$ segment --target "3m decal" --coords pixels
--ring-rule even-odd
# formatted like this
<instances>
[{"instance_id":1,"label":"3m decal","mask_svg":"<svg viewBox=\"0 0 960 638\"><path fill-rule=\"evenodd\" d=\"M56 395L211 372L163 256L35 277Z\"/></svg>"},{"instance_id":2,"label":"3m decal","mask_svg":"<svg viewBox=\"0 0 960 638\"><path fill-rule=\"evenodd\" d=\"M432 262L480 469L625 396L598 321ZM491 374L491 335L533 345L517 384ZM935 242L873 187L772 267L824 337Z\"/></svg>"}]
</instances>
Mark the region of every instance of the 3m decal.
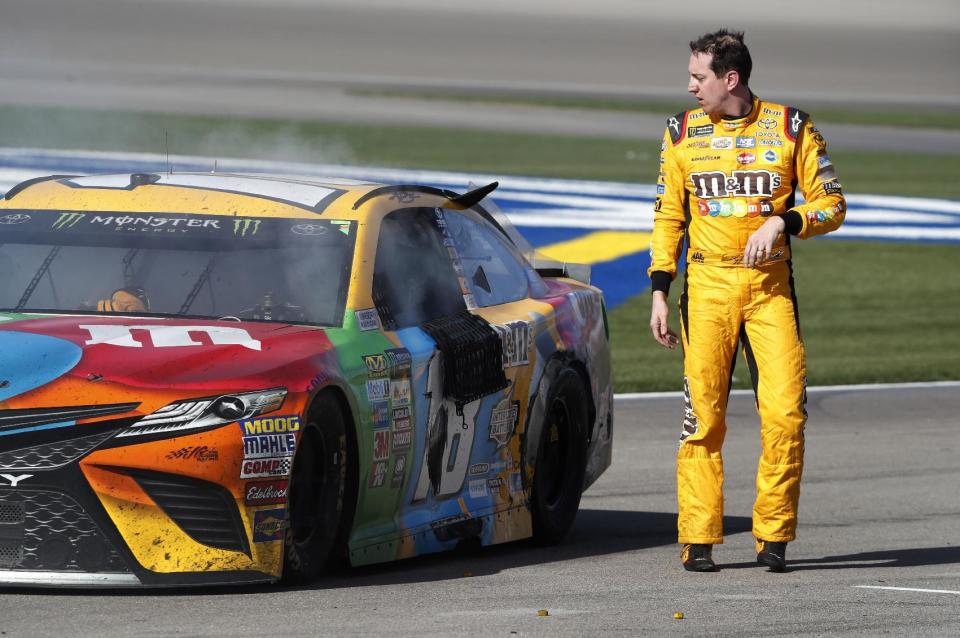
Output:
<instances>
[{"instance_id":1,"label":"3m decal","mask_svg":"<svg viewBox=\"0 0 960 638\"><path fill-rule=\"evenodd\" d=\"M385 429L383 430L378 430L374 432L373 452L373 461L378 461L385 460L389 457L390 449L390 429Z\"/></svg>"},{"instance_id":2,"label":"3m decal","mask_svg":"<svg viewBox=\"0 0 960 638\"><path fill-rule=\"evenodd\" d=\"M288 480L280 480L278 481L254 482L246 484L244 496L244 501L246 505L253 506L283 504L287 502L288 484Z\"/></svg>"},{"instance_id":3,"label":"3m decal","mask_svg":"<svg viewBox=\"0 0 960 638\"><path fill-rule=\"evenodd\" d=\"M275 458L244 460L241 465L241 479L252 478L287 477L290 471L292 463L292 457L284 457L280 458Z\"/></svg>"},{"instance_id":4,"label":"3m decal","mask_svg":"<svg viewBox=\"0 0 960 638\"><path fill-rule=\"evenodd\" d=\"M300 416L296 415L282 415L284 416L263 417L242 420L238 423L245 436L267 434L280 434L299 431L301 426Z\"/></svg>"},{"instance_id":5,"label":"3m decal","mask_svg":"<svg viewBox=\"0 0 960 638\"><path fill-rule=\"evenodd\" d=\"M296 449L296 436L290 432L286 434L269 434L243 437L244 453L244 458L249 459L288 456L293 456Z\"/></svg>"},{"instance_id":6,"label":"3m decal","mask_svg":"<svg viewBox=\"0 0 960 638\"><path fill-rule=\"evenodd\" d=\"M754 171L733 171L732 175L728 175L720 171L711 171L691 173L691 181L695 190L696 197L703 199L708 199L732 196L762 196L771 197L775 189L780 187L781 179L779 174L771 171L761 170Z\"/></svg>"},{"instance_id":7,"label":"3m decal","mask_svg":"<svg viewBox=\"0 0 960 638\"><path fill-rule=\"evenodd\" d=\"M215 346L235 345L257 351L261 350L261 341L252 338L245 329L240 328L213 326L126 325L104 324L84 324L77 327L90 333L90 339L85 341L85 345L106 345L133 348L142 348L145 344L135 338L135 331L142 340L145 336L147 345L158 348L171 347L186 347L205 346L203 342L195 340L194 334L205 334Z\"/></svg>"},{"instance_id":8,"label":"3m decal","mask_svg":"<svg viewBox=\"0 0 960 638\"><path fill-rule=\"evenodd\" d=\"M286 527L285 511L282 507L276 509L255 511L253 523L253 541L256 543L279 541L283 540Z\"/></svg>"}]
</instances>

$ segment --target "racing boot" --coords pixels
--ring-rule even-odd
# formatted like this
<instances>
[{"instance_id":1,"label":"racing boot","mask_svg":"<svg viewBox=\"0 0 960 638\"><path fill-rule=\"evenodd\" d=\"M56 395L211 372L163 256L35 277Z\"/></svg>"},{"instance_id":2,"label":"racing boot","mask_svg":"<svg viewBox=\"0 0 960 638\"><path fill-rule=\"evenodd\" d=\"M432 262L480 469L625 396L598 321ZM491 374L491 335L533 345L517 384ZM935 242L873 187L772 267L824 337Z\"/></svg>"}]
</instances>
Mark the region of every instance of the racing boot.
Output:
<instances>
[{"instance_id":1,"label":"racing boot","mask_svg":"<svg viewBox=\"0 0 960 638\"><path fill-rule=\"evenodd\" d=\"M717 570L716 566L712 558L712 545L708 544L685 544L682 549L681 556L684 569L688 571L699 572L712 572Z\"/></svg>"},{"instance_id":2,"label":"racing boot","mask_svg":"<svg viewBox=\"0 0 960 638\"><path fill-rule=\"evenodd\" d=\"M756 543L757 557L758 564L767 566L771 572L782 572L786 571L785 553L787 542L778 542L764 541L757 539Z\"/></svg>"}]
</instances>

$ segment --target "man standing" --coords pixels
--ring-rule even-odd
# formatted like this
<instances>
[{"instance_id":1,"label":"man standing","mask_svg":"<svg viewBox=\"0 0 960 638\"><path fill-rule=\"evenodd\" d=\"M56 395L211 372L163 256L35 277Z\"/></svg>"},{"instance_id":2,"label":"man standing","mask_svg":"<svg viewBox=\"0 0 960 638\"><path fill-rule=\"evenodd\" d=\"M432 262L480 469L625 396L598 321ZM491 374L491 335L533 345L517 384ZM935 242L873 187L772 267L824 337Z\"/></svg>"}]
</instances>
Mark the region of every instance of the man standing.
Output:
<instances>
[{"instance_id":1,"label":"man standing","mask_svg":"<svg viewBox=\"0 0 960 638\"><path fill-rule=\"evenodd\" d=\"M673 349L679 340L668 324L667 294L686 240L687 269L679 307L685 373L684 386L686 405L677 463L679 527L683 566L690 571L713 571L712 546L723 542L722 445L726 429L725 414L738 343L742 343L752 380L761 421L762 454L759 463L753 521L759 563L775 571L784 571L786 543L795 538L804 443L806 366L792 275L790 236L803 239L835 230L842 222L847 208L826 145L807 113L791 107L762 101L747 88L753 63L742 34L723 29L691 41L688 90L701 106L669 118L663 141L649 274L652 282L651 330L657 342ZM797 185L805 197L804 205L794 202Z\"/></svg>"}]
</instances>

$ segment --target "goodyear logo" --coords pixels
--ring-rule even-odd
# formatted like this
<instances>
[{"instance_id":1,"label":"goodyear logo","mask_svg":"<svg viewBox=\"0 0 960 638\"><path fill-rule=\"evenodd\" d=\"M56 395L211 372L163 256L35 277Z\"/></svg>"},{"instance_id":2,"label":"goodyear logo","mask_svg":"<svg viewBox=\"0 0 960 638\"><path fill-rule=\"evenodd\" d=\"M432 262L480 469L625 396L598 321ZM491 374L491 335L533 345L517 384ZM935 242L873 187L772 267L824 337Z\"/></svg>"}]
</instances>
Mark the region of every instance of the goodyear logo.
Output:
<instances>
[{"instance_id":1,"label":"goodyear logo","mask_svg":"<svg viewBox=\"0 0 960 638\"><path fill-rule=\"evenodd\" d=\"M258 231L261 224L261 220L255 219L233 219L233 231L235 235L240 236L255 235Z\"/></svg>"},{"instance_id":2,"label":"goodyear logo","mask_svg":"<svg viewBox=\"0 0 960 638\"><path fill-rule=\"evenodd\" d=\"M301 424L299 415L290 415L286 416L266 417L241 420L240 424L245 436L268 434L280 434L300 431Z\"/></svg>"},{"instance_id":3,"label":"goodyear logo","mask_svg":"<svg viewBox=\"0 0 960 638\"><path fill-rule=\"evenodd\" d=\"M51 228L58 230L75 227L84 217L84 213L74 212L62 212L54 222Z\"/></svg>"}]
</instances>

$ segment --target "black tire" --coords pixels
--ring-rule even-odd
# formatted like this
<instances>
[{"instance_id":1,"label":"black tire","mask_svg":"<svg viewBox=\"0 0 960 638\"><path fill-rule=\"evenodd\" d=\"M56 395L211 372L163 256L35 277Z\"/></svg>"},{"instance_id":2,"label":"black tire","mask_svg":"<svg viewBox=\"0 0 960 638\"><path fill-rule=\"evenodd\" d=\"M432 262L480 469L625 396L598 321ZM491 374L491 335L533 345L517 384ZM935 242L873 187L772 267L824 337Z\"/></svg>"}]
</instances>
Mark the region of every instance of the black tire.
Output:
<instances>
[{"instance_id":1,"label":"black tire","mask_svg":"<svg viewBox=\"0 0 960 638\"><path fill-rule=\"evenodd\" d=\"M285 534L283 577L284 583L308 583L322 574L342 541L348 490L349 470L352 462L347 430L347 420L336 397L330 392L319 395L311 407L297 447L288 489L288 527Z\"/></svg>"},{"instance_id":2,"label":"black tire","mask_svg":"<svg viewBox=\"0 0 960 638\"><path fill-rule=\"evenodd\" d=\"M536 543L547 545L556 544L566 535L573 523L578 510L583 487L586 461L586 437L588 413L587 398L582 380L574 370L567 368L561 371L550 385L534 471L531 499L531 509L533 521L533 536Z\"/></svg>"}]
</instances>

